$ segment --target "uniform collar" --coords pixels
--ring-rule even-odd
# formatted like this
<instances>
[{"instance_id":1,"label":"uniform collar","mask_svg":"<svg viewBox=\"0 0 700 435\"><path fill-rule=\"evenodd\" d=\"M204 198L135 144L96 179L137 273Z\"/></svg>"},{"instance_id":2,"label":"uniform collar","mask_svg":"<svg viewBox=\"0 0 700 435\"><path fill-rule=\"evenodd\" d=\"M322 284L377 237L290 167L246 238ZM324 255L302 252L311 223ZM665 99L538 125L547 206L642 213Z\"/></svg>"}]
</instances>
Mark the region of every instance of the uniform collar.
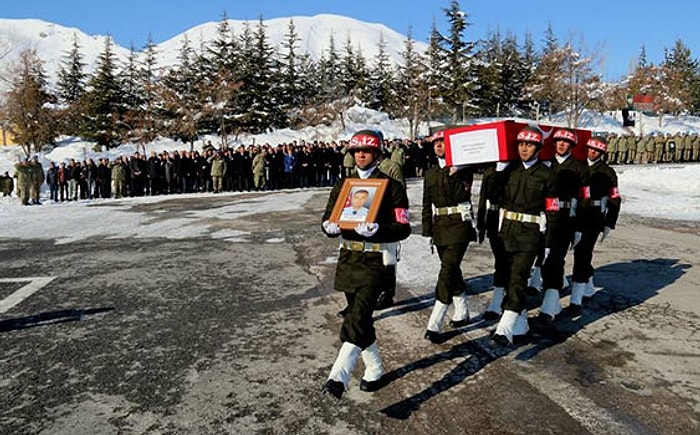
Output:
<instances>
[{"instance_id":1,"label":"uniform collar","mask_svg":"<svg viewBox=\"0 0 700 435\"><path fill-rule=\"evenodd\" d=\"M376 168L376 165L374 165L369 168L365 170L364 170L357 168L357 170L359 178L364 179L369 178L373 172Z\"/></svg>"},{"instance_id":2,"label":"uniform collar","mask_svg":"<svg viewBox=\"0 0 700 435\"><path fill-rule=\"evenodd\" d=\"M529 169L537 163L540 160L536 157L529 161L522 161L522 164L525 170L527 170Z\"/></svg>"},{"instance_id":3,"label":"uniform collar","mask_svg":"<svg viewBox=\"0 0 700 435\"><path fill-rule=\"evenodd\" d=\"M555 157L558 163L561 164L565 162L571 155L570 151L569 153L566 154L562 156L555 154Z\"/></svg>"}]
</instances>

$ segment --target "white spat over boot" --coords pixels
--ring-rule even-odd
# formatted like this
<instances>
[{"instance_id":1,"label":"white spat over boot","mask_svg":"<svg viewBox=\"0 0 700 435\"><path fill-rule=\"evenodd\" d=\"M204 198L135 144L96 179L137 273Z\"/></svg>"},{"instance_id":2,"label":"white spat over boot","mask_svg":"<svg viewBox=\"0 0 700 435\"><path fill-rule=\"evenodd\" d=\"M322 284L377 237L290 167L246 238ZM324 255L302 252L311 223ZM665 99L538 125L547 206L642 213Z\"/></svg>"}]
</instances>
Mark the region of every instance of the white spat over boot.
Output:
<instances>
[{"instance_id":1,"label":"white spat over boot","mask_svg":"<svg viewBox=\"0 0 700 435\"><path fill-rule=\"evenodd\" d=\"M383 373L383 369L381 357L375 340L373 344L362 350L361 355L365 367L365 371L360 383L360 390L368 392L373 392L379 390L383 385L382 379Z\"/></svg>"},{"instance_id":2,"label":"white spat over boot","mask_svg":"<svg viewBox=\"0 0 700 435\"><path fill-rule=\"evenodd\" d=\"M347 388L358 357L362 350L360 347L348 342L344 342L341 347L329 375L328 380L324 386L323 391L332 395L339 399Z\"/></svg>"}]
</instances>

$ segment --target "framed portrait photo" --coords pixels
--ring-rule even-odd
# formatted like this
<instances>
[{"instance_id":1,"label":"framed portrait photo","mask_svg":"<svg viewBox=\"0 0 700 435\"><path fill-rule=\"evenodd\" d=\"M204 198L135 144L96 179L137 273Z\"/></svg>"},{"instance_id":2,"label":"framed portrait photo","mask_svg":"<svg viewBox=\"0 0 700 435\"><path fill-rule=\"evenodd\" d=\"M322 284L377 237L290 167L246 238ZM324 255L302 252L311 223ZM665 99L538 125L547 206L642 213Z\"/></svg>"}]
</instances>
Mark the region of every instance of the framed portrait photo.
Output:
<instances>
[{"instance_id":1,"label":"framed portrait photo","mask_svg":"<svg viewBox=\"0 0 700 435\"><path fill-rule=\"evenodd\" d=\"M346 178L341 187L340 193L336 202L329 220L338 223L339 227L343 229L352 229L359 223L370 223L375 221L384 193L388 184L388 179L370 179Z\"/></svg>"}]
</instances>

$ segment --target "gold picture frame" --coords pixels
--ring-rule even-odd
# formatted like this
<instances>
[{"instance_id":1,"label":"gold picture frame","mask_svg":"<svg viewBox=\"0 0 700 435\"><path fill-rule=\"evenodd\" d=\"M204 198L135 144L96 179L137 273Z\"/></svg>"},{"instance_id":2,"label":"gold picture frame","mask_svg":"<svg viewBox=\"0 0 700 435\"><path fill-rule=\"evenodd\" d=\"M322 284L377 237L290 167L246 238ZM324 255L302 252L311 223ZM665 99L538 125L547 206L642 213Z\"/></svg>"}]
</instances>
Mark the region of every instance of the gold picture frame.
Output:
<instances>
[{"instance_id":1,"label":"gold picture frame","mask_svg":"<svg viewBox=\"0 0 700 435\"><path fill-rule=\"evenodd\" d=\"M370 223L375 221L382 199L388 184L388 179L373 179L345 178L338 197L329 220L337 223L341 229L353 229L359 223Z\"/></svg>"}]
</instances>

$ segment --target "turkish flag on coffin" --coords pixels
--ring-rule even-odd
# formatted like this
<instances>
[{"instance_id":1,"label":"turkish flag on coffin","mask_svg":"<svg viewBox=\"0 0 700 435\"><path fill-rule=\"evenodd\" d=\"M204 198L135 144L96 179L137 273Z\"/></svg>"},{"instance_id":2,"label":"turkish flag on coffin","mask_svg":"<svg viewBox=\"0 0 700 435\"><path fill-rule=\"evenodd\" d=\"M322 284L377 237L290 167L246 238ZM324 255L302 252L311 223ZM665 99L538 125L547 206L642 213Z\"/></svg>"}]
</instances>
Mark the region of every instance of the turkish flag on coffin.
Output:
<instances>
[{"instance_id":1,"label":"turkish flag on coffin","mask_svg":"<svg viewBox=\"0 0 700 435\"><path fill-rule=\"evenodd\" d=\"M484 163L519 159L517 151L517 136L520 131L531 124L507 120L483 124L452 128L444 131L446 164L450 166ZM544 137L544 144L540 154L540 160L547 160L553 157L555 153L551 135L558 127L542 124L536 124L542 130ZM577 143L572 152L576 159L585 160L587 155L585 144L591 136L591 131L580 129L571 129L577 133Z\"/></svg>"}]
</instances>

